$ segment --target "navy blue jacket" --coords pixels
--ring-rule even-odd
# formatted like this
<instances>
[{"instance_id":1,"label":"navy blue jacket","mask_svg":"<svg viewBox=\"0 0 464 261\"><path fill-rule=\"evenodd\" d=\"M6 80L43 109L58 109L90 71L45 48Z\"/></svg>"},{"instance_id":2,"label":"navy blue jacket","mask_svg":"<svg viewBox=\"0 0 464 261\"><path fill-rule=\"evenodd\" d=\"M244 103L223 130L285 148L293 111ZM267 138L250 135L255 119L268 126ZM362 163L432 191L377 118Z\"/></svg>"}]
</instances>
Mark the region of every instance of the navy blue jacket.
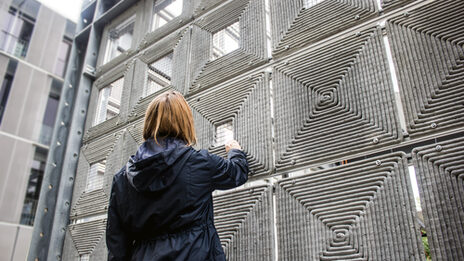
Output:
<instances>
[{"instance_id":1,"label":"navy blue jacket","mask_svg":"<svg viewBox=\"0 0 464 261\"><path fill-rule=\"evenodd\" d=\"M109 252L108 259L112 261L123 260L226 260L213 221L213 213L212 192L216 189L228 189L236 187L247 182L248 166L245 153L234 148L229 151L227 160L203 150L197 151L180 140L171 138L166 138L157 145L152 138L144 142L139 148L136 155L131 156L126 166L114 176L108 211L108 216L106 234L106 241Z\"/></svg>"}]
</instances>

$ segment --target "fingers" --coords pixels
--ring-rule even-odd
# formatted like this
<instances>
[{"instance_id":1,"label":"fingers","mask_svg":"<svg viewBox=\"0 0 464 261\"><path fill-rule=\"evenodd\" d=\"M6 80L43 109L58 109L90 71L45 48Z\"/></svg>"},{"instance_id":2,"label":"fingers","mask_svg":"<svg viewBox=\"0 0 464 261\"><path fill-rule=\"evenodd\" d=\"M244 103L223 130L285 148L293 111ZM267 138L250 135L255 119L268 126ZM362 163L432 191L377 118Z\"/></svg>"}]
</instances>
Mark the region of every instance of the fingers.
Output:
<instances>
[{"instance_id":1,"label":"fingers","mask_svg":"<svg viewBox=\"0 0 464 261\"><path fill-rule=\"evenodd\" d=\"M230 140L225 143L225 149L227 153L230 149L237 149L241 150L241 147L239 143L235 140Z\"/></svg>"}]
</instances>

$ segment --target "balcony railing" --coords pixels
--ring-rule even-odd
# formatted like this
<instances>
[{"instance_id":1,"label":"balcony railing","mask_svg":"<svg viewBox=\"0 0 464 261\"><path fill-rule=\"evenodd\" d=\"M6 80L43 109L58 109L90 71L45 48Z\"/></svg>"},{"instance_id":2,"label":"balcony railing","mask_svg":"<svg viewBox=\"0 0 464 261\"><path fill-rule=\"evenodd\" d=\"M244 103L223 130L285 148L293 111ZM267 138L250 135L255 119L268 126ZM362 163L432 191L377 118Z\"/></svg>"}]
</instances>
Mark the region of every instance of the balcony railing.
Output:
<instances>
[{"instance_id":1,"label":"balcony railing","mask_svg":"<svg viewBox=\"0 0 464 261\"><path fill-rule=\"evenodd\" d=\"M26 56L28 48L29 43L30 42L25 40L17 38L17 37L13 35L8 32L2 30L0 33L0 48L4 51L13 55L20 58L24 58Z\"/></svg>"}]
</instances>

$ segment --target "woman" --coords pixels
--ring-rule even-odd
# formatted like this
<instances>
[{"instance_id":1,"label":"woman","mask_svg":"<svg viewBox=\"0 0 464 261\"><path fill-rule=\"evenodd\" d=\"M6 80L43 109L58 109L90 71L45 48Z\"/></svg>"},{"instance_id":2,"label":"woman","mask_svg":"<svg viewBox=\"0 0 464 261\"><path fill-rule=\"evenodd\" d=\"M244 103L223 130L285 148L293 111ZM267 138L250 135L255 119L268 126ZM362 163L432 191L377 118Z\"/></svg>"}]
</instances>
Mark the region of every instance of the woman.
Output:
<instances>
[{"instance_id":1,"label":"woman","mask_svg":"<svg viewBox=\"0 0 464 261\"><path fill-rule=\"evenodd\" d=\"M203 150L197 151L191 147L196 141L191 109L181 94L174 91L168 91L158 96L151 102L146 111L143 132L144 142L129 160L126 166L114 176L108 211L108 219L106 233L106 241L109 252L107 260L226 260L213 221L212 191L216 189L231 189L247 182L248 166L245 154L235 140L224 146L229 155L227 160Z\"/></svg>"}]
</instances>

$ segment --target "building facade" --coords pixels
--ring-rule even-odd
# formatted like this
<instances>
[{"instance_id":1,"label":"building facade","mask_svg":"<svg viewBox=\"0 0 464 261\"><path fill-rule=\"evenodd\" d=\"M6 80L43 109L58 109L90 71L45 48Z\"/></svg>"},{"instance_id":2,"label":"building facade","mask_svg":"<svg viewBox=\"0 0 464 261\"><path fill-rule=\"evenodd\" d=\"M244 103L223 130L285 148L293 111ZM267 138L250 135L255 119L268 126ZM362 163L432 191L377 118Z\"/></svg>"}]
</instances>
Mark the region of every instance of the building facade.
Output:
<instances>
[{"instance_id":1,"label":"building facade","mask_svg":"<svg viewBox=\"0 0 464 261\"><path fill-rule=\"evenodd\" d=\"M104 237L107 207L112 179L142 142L143 115L150 101L161 92L172 89L182 92L193 109L198 141L197 147L225 156L223 145L228 138L237 139L247 154L251 170L249 182L239 189L214 193L215 223L228 260L423 260L430 254L434 260L463 260L463 166L464 128L463 43L464 23L461 17L464 6L458 1L426 0L362 0L358 1L274 0L90 0L84 2L75 43L77 67L72 76L79 81L66 151L61 149L59 136L50 150L59 152L49 157L49 162L56 163L45 178L51 187L44 196L43 210L56 205L53 213L42 213L41 224L34 228L34 251L30 253L29 260L46 257L67 260L104 260L107 255ZM424 218L418 219L421 206ZM59 183L54 175L61 174Z\"/></svg>"},{"instance_id":2,"label":"building facade","mask_svg":"<svg viewBox=\"0 0 464 261\"><path fill-rule=\"evenodd\" d=\"M0 249L1 255L0 260L22 260L26 258L32 233L32 228L51 139L66 69L75 29L75 23L67 19L48 8L33 0L1 0L0 5L0 142L1 163L2 167L0 171Z\"/></svg>"}]
</instances>

